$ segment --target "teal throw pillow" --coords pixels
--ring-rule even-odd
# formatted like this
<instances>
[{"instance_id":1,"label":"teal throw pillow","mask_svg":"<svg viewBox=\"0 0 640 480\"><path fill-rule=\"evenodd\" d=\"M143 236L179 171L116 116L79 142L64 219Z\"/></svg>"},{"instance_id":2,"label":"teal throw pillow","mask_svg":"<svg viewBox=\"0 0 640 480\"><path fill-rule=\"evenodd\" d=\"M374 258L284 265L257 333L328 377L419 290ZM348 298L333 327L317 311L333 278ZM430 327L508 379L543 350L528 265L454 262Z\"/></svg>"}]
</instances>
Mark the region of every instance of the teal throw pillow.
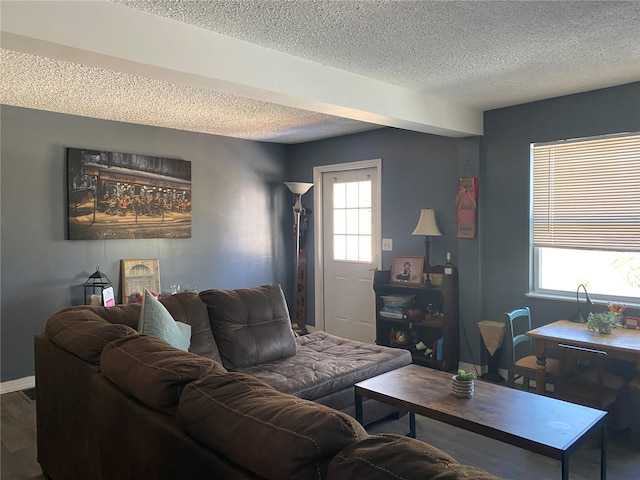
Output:
<instances>
[{"instance_id":1,"label":"teal throw pillow","mask_svg":"<svg viewBox=\"0 0 640 480\"><path fill-rule=\"evenodd\" d=\"M167 309L145 288L138 327L138 332L143 335L148 335L163 340L176 348L186 351L189 349L191 337L191 326L184 323L175 321Z\"/></svg>"}]
</instances>

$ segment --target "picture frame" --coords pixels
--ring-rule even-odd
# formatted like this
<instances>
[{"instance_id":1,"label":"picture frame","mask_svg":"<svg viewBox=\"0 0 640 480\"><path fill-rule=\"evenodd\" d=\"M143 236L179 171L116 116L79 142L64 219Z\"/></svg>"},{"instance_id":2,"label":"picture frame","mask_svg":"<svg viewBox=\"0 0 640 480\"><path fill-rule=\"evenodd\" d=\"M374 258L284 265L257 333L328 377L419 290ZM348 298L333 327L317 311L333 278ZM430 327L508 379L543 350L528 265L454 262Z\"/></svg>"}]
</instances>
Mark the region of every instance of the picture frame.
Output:
<instances>
[{"instance_id":1,"label":"picture frame","mask_svg":"<svg viewBox=\"0 0 640 480\"><path fill-rule=\"evenodd\" d=\"M145 288L159 298L161 290L160 282L159 259L121 259L121 278L122 304L137 303L141 303Z\"/></svg>"},{"instance_id":2,"label":"picture frame","mask_svg":"<svg viewBox=\"0 0 640 480\"><path fill-rule=\"evenodd\" d=\"M423 277L424 257L420 256L394 256L392 260L390 276L390 283L395 284L413 286L421 286L423 281Z\"/></svg>"},{"instance_id":3,"label":"picture frame","mask_svg":"<svg viewBox=\"0 0 640 480\"><path fill-rule=\"evenodd\" d=\"M192 203L191 162L181 159L117 152L71 148L67 148L67 240L143 239L154 238L191 238Z\"/></svg>"}]
</instances>

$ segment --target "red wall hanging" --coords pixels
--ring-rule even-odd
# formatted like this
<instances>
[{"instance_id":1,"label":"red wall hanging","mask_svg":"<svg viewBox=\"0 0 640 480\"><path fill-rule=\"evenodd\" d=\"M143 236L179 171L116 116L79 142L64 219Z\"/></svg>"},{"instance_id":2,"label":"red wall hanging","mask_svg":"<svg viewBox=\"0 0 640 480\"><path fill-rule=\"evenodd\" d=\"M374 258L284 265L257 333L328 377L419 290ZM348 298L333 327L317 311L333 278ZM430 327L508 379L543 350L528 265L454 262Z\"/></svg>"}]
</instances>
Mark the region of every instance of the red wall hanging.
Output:
<instances>
[{"instance_id":1,"label":"red wall hanging","mask_svg":"<svg viewBox=\"0 0 640 480\"><path fill-rule=\"evenodd\" d=\"M456 197L457 233L458 238L474 239L476 237L477 223L477 203L478 181L478 177L461 177L458 181L458 193Z\"/></svg>"}]
</instances>

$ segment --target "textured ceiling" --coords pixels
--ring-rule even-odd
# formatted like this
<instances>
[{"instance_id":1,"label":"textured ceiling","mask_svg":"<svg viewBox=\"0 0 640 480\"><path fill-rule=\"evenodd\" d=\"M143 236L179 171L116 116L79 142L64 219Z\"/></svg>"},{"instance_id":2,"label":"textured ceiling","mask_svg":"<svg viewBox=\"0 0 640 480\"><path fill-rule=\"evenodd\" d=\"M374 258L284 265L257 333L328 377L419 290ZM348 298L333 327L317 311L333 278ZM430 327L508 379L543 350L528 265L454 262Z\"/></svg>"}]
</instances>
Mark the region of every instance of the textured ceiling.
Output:
<instances>
[{"instance_id":1,"label":"textured ceiling","mask_svg":"<svg viewBox=\"0 0 640 480\"><path fill-rule=\"evenodd\" d=\"M414 1L158 1L116 0L88 4L108 3L94 15L107 24L110 14L122 24L75 43L47 24L48 38L15 24L24 10L6 9L14 2L2 1L2 33L0 103L113 120L272 142L294 143L352 133L387 125L455 136L481 133L477 112L640 80L640 2ZM132 41L122 54L115 50L122 32L141 31L142 20L152 25L159 51L147 50L149 63L136 59ZM164 33L180 48L178 26L183 25L185 36L195 35L203 48L174 52L162 42ZM151 57L177 55L170 68ZM202 72L180 65L180 58L202 65ZM273 51L288 55L265 64ZM215 32L216 37L201 36L202 31ZM227 50L226 36L236 40ZM239 57L224 56L238 48ZM223 73L211 72L219 64ZM320 79L315 86L309 77Z\"/></svg>"}]
</instances>

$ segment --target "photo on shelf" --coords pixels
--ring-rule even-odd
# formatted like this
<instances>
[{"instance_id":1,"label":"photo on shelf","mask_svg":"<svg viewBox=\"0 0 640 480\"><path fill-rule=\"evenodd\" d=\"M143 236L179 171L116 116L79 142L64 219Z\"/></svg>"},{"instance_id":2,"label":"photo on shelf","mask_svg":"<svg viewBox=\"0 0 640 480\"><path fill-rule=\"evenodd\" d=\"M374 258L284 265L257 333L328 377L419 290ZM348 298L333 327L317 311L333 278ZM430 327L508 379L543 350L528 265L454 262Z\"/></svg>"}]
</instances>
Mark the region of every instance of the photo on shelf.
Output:
<instances>
[{"instance_id":1,"label":"photo on shelf","mask_svg":"<svg viewBox=\"0 0 640 480\"><path fill-rule=\"evenodd\" d=\"M396 284L416 286L420 286L422 283L422 278L424 262L424 257L418 256L394 256L392 261L390 282Z\"/></svg>"}]
</instances>

